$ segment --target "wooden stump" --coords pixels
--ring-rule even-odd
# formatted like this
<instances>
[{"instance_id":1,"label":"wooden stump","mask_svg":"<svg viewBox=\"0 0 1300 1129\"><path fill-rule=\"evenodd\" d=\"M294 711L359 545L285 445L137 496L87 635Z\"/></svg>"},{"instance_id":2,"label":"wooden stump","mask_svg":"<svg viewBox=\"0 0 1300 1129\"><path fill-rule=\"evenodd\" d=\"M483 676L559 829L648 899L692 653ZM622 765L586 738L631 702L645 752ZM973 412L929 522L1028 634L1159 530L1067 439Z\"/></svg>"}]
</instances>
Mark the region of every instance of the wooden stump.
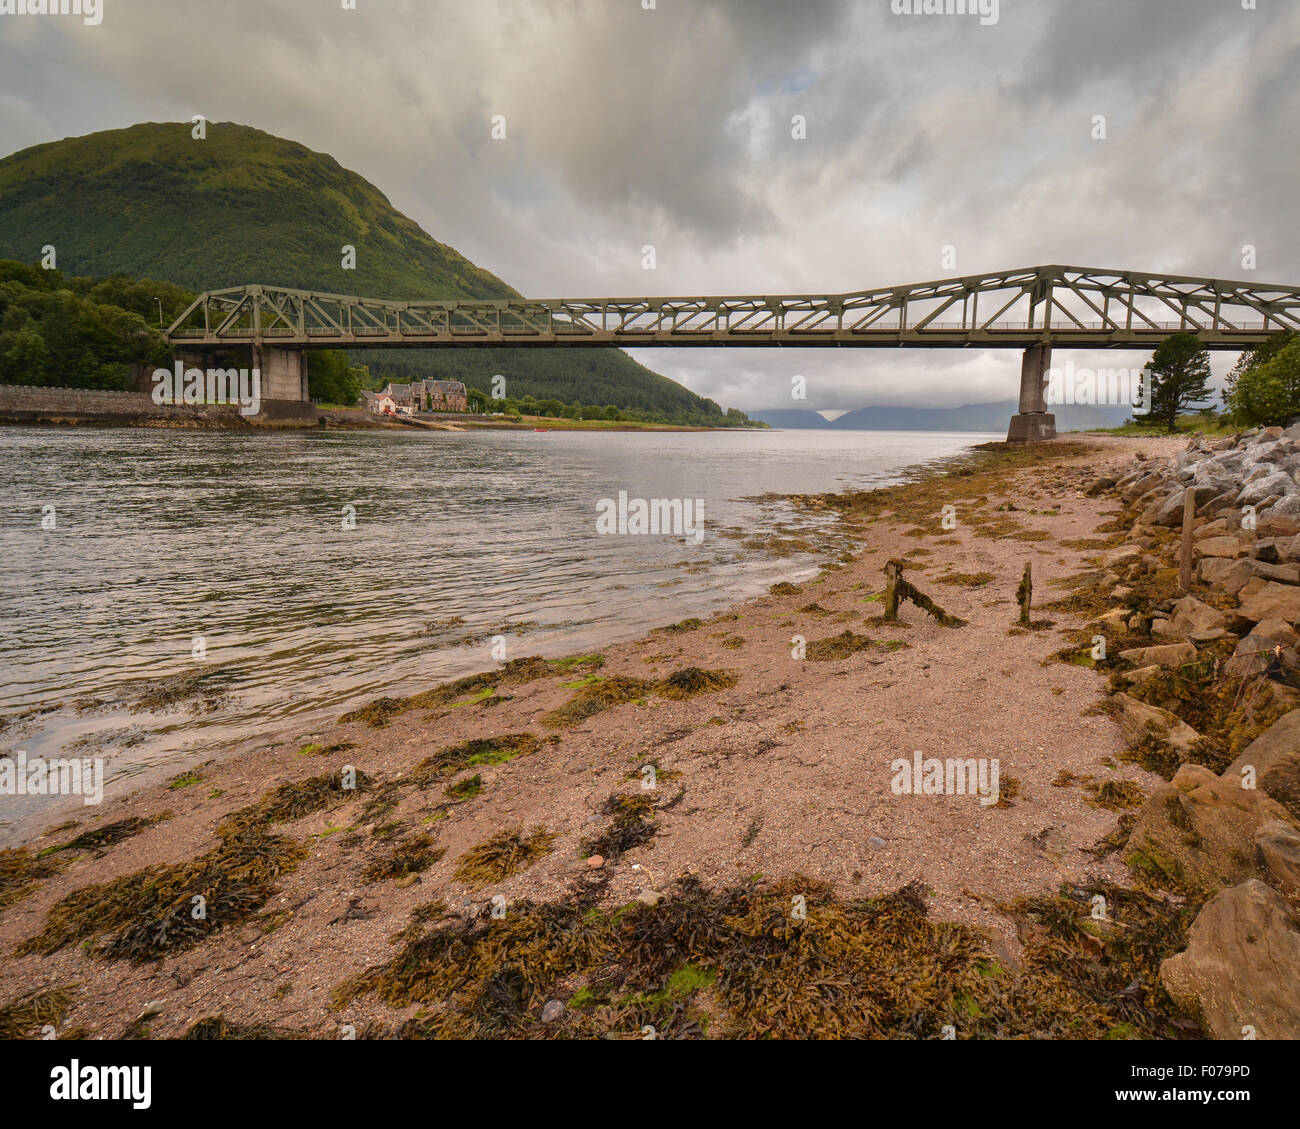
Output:
<instances>
[{"instance_id":1,"label":"wooden stump","mask_svg":"<svg viewBox=\"0 0 1300 1129\"><path fill-rule=\"evenodd\" d=\"M890 560L885 567L886 582L884 619L895 622L898 618L899 592L899 583L901 579L903 564L897 560Z\"/></svg>"},{"instance_id":2,"label":"wooden stump","mask_svg":"<svg viewBox=\"0 0 1300 1129\"><path fill-rule=\"evenodd\" d=\"M886 581L885 606L884 620L895 622L898 618L898 608L901 600L909 600L938 620L942 626L955 628L965 626L967 622L949 613L940 607L929 597L922 593L902 576L904 565L900 560L890 560L885 567Z\"/></svg>"},{"instance_id":3,"label":"wooden stump","mask_svg":"<svg viewBox=\"0 0 1300 1129\"><path fill-rule=\"evenodd\" d=\"M1032 590L1032 562L1026 564L1017 593L1017 599L1020 605L1019 626L1029 628L1031 624Z\"/></svg>"}]
</instances>

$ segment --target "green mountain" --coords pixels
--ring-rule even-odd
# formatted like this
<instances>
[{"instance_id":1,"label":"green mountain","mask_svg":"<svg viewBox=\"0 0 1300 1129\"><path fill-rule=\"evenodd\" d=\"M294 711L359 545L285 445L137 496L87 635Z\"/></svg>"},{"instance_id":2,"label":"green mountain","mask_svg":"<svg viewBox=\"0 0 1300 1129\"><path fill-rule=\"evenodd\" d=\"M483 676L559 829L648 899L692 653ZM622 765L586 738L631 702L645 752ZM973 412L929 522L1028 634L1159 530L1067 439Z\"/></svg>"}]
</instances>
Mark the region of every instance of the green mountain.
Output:
<instances>
[{"instance_id":1,"label":"green mountain","mask_svg":"<svg viewBox=\"0 0 1300 1129\"><path fill-rule=\"evenodd\" d=\"M193 291L259 283L397 299L489 298L516 295L509 285L433 238L397 210L377 188L329 156L253 128L229 123L208 123L206 140L193 140L190 123L147 123L39 145L0 160L0 258L35 263L47 244L56 247L58 268L66 275L162 279ZM581 353L518 349L468 350L356 350L350 355L380 379L422 376L457 379L486 389L494 373L506 375L510 395L630 408L677 421L728 423L716 405L612 349ZM355 269L342 269L342 246L355 246Z\"/></svg>"}]
</instances>

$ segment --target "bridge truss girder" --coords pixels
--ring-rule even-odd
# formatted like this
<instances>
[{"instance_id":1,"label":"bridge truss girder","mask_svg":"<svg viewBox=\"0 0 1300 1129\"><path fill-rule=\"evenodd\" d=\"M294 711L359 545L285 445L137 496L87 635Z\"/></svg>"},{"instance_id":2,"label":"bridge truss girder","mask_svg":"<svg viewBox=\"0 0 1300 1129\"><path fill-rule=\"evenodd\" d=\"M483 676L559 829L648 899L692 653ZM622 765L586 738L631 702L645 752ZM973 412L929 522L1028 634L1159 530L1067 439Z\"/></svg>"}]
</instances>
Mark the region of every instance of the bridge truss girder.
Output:
<instances>
[{"instance_id":1,"label":"bridge truss girder","mask_svg":"<svg viewBox=\"0 0 1300 1129\"><path fill-rule=\"evenodd\" d=\"M1300 331L1300 287L1078 267L1046 266L835 295L738 296L535 300L520 298L459 301L391 301L257 285L210 291L199 296L166 332L172 343L185 349L272 345L285 348L534 346L561 347L731 346L736 347L985 347L1026 349L1042 343L1059 348L1148 348L1176 332L1195 332L1208 349L1243 349L1283 330Z\"/></svg>"}]
</instances>

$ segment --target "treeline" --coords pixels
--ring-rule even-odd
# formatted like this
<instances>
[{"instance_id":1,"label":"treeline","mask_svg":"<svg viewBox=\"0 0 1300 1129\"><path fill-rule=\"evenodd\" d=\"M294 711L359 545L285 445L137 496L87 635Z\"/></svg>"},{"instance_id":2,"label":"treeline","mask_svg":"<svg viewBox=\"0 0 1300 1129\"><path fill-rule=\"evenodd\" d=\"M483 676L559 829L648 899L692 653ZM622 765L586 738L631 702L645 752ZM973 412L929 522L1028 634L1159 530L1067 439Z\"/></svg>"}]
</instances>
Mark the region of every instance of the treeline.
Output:
<instances>
[{"instance_id":1,"label":"treeline","mask_svg":"<svg viewBox=\"0 0 1300 1129\"><path fill-rule=\"evenodd\" d=\"M339 350L310 350L306 352L308 373L308 393L310 398L319 404L342 407L355 407L363 389L373 388L374 381L367 367L351 365L347 352Z\"/></svg>"},{"instance_id":2,"label":"treeline","mask_svg":"<svg viewBox=\"0 0 1300 1129\"><path fill-rule=\"evenodd\" d=\"M161 301L163 322L169 324L193 298L193 294L174 284L119 275L104 279L74 277L9 260L0 260L0 383L125 391L131 388L131 364L168 365L172 354L159 325Z\"/></svg>"},{"instance_id":3,"label":"treeline","mask_svg":"<svg viewBox=\"0 0 1300 1129\"><path fill-rule=\"evenodd\" d=\"M1300 334L1284 331L1243 352L1229 375L1221 399L1227 422L1239 427L1284 426L1300 420ZM1151 409L1145 419L1165 425L1168 432L1176 431L1179 415L1189 411L1205 415L1213 414L1214 391L1210 385L1212 374L1209 353L1194 333L1179 333L1168 338L1156 348L1148 365L1151 383Z\"/></svg>"},{"instance_id":4,"label":"treeline","mask_svg":"<svg viewBox=\"0 0 1300 1129\"><path fill-rule=\"evenodd\" d=\"M1286 425L1300 419L1300 333L1281 332L1243 354L1228 377L1224 401L1234 421L1246 426L1275 426Z\"/></svg>"},{"instance_id":5,"label":"treeline","mask_svg":"<svg viewBox=\"0 0 1300 1129\"><path fill-rule=\"evenodd\" d=\"M194 299L195 294L172 283L117 275L104 279L67 276L63 272L0 259L0 383L120 391L135 390L130 366L171 367L174 352L162 332ZM309 396L321 402L352 407L371 378L366 368L353 366L343 351L308 352Z\"/></svg>"},{"instance_id":6,"label":"treeline","mask_svg":"<svg viewBox=\"0 0 1300 1129\"><path fill-rule=\"evenodd\" d=\"M719 427L747 426L762 427L767 425L753 422L735 408L715 415L682 413L674 418L663 412L621 408L611 404L602 406L580 403L567 403L551 397L538 399L530 395L514 398L495 399L481 390L470 387L467 391L467 400L472 411L518 416L526 415L579 420L600 420L686 426Z\"/></svg>"}]
</instances>

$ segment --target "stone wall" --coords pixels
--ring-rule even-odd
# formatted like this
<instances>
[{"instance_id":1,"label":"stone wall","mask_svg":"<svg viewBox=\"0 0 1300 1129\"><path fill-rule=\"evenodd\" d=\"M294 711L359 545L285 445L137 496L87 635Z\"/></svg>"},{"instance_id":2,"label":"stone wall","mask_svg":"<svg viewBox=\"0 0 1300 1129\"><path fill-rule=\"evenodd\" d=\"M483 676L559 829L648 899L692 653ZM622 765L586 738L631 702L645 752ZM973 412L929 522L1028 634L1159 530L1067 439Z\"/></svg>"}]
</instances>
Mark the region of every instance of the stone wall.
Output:
<instances>
[{"instance_id":1,"label":"stone wall","mask_svg":"<svg viewBox=\"0 0 1300 1129\"><path fill-rule=\"evenodd\" d=\"M260 417L241 416L238 405L157 405L149 393L7 385L0 385L0 422L54 422L83 420L93 422L171 421L187 425L228 427L272 423L287 425L315 424L319 415L310 404L297 401L262 400Z\"/></svg>"},{"instance_id":2,"label":"stone wall","mask_svg":"<svg viewBox=\"0 0 1300 1129\"><path fill-rule=\"evenodd\" d=\"M154 404L149 394L142 392L123 392L85 389L0 385L0 410L48 411L67 413L138 413L161 414L163 409Z\"/></svg>"}]
</instances>

